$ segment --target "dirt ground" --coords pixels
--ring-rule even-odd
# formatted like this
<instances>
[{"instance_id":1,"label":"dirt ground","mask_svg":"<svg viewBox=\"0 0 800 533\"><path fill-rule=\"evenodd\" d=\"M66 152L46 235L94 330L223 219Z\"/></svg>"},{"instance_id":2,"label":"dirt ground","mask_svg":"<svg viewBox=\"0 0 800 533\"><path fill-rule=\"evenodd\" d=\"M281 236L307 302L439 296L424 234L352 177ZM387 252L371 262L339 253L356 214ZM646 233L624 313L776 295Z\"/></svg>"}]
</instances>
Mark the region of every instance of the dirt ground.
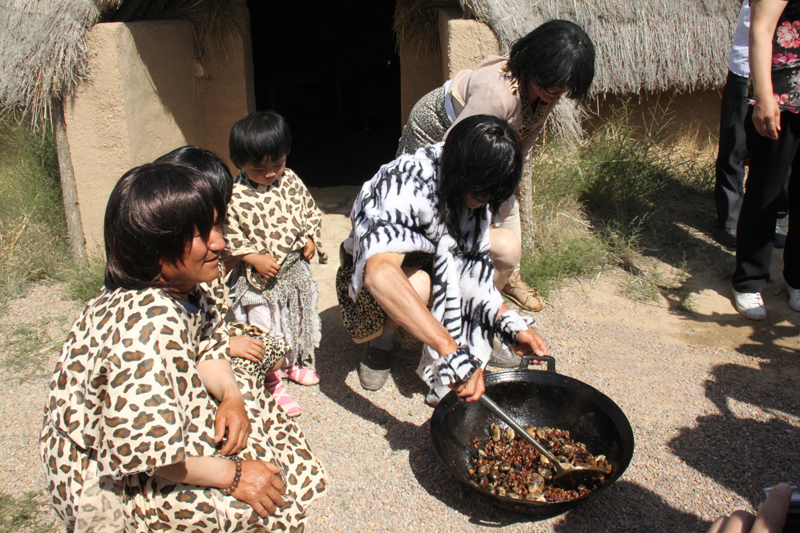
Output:
<instances>
[{"instance_id":1,"label":"dirt ground","mask_svg":"<svg viewBox=\"0 0 800 533\"><path fill-rule=\"evenodd\" d=\"M320 353L321 374L336 373L319 391L342 406L339 421L344 425L354 413L354 429L377 433L364 447L382 457L388 440L390 453L402 456L391 461L403 481L410 469L428 497L413 495L427 508L451 518L452 530L479 531L490 525L516 531L704 531L714 518L738 508L754 510L763 498L761 489L783 480L800 483L800 442L800 364L800 314L788 308L782 275L782 254L775 252L772 279L764 293L769 318L761 323L747 320L736 312L730 300L730 278L735 256L695 229L686 228L689 242L680 262L681 272L666 262L652 261L664 279L679 278L677 289L655 302L639 303L622 294L629 275L619 269L606 270L593 279L570 280L564 290L552 296L549 308L536 316L541 332L559 363L559 371L588 383L616 400L631 421L638 445L631 466L618 483L586 507L563 516L539 522L491 509L454 482L430 455L430 445L409 443L409 423L426 433L428 412L417 413L424 390L414 381L415 354L409 354L404 369L394 369L387 391L372 393L361 390L354 372L361 350L346 339L325 351L342 355L345 370L325 365ZM350 232L347 215L357 188L315 190L326 213L324 235L326 242L338 243ZM364 523L338 516L350 500L339 497L373 485L366 481L341 483L341 491L314 511L315 523L323 532ZM331 253L332 264L313 267L323 290L319 309L331 332L342 333L332 282L337 257ZM389 502L369 504L361 518L381 530L393 531L390 512L404 501L388 493ZM336 454L329 455L334 481L381 470L381 465L363 454L366 465L354 474L352 465L343 466ZM437 522L420 518L417 525L429 527ZM315 421L302 421L310 435ZM611 516L603 527L596 519ZM444 505L430 505L431 495ZM326 444L319 450L326 456Z\"/></svg>"},{"instance_id":2,"label":"dirt ground","mask_svg":"<svg viewBox=\"0 0 800 533\"><path fill-rule=\"evenodd\" d=\"M656 302L638 303L622 295L627 273L612 268L591 279L571 280L536 317L540 331L557 360L559 372L588 383L615 400L631 422L637 445L631 465L619 481L584 505L564 515L541 520L496 509L452 479L433 454L429 434L430 407L424 404L424 385L415 374L418 352L400 352L387 387L375 393L361 390L355 371L362 348L353 344L342 327L334 289L339 244L349 232L349 211L357 187L312 189L325 214L322 235L331 261L326 265L312 264L321 292L319 311L323 321L323 341L315 361L322 380L318 387L288 386L305 411L299 420L313 448L328 470L330 493L310 507L308 531L558 531L704 531L715 517L740 508L754 510L763 496L761 489L783 480L800 483L800 364L800 315L787 307L779 253L775 253L774 280L764 293L769 318L762 322L752 322L736 314L729 297L733 255L699 233L693 236L696 260L689 259L680 290ZM26 324L60 342L79 310L79 304L65 300L63 288L41 287L13 305L0 320L0 378L3 382L0 424L0 487L4 493L17 494L44 489L37 449L37 435L48 382L46 372L20 374L19 368L8 364L17 348L9 332ZM35 354L44 367L51 368L58 354L53 350ZM674 266L654 262L668 277Z\"/></svg>"},{"instance_id":3,"label":"dirt ground","mask_svg":"<svg viewBox=\"0 0 800 533\"><path fill-rule=\"evenodd\" d=\"M710 238L695 231L693 237L703 241L700 246L714 252L701 254L701 259L683 264L691 271L682 283L681 300L688 301L689 310L683 309L675 299L664 297L660 301L644 304L636 302L620 293L622 271L605 272L592 280L570 280L564 293L581 293L587 306L583 318L599 322L608 321L624 325L632 325L655 332L685 344L696 344L713 348L745 351L776 350L781 353L800 353L800 314L790 309L786 303L788 297L781 273L783 267L782 252L776 249L772 266L772 280L763 293L769 319L760 323L745 319L735 311L731 301L730 275L734 265L734 254L713 242ZM339 243L349 234L349 209L358 191L358 187L335 187L322 189L313 189L313 193L326 213L324 230L326 242ZM315 274L321 285L320 312L337 305L332 279L338 265L337 260L338 245L329 245L330 265L314 265ZM662 271L664 277L672 276L675 269L664 263L658 263L656 267Z\"/></svg>"}]
</instances>

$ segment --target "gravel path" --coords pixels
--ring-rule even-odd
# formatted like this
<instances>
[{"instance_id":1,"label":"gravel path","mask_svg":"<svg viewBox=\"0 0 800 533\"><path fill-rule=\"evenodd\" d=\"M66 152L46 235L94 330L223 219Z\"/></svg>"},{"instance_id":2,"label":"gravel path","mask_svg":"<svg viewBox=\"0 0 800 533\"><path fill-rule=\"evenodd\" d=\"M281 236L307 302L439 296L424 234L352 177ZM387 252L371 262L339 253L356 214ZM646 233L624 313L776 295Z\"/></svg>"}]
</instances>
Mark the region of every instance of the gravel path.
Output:
<instances>
[{"instance_id":1,"label":"gravel path","mask_svg":"<svg viewBox=\"0 0 800 533\"><path fill-rule=\"evenodd\" d=\"M755 325L729 317L719 321L720 336L732 327L753 329L751 337L773 340L729 349L713 342L694 344L693 330L703 318L670 314L668 309L629 302L614 293L622 273L606 273L597 283L577 282L554 297L549 308L536 316L541 331L558 363L558 372L590 384L612 398L629 417L636 439L636 451L630 467L619 481L585 505L559 517L538 521L494 508L453 480L437 461L430 444L428 420L433 410L424 404L424 385L415 373L418 352L401 350L387 386L379 392L362 391L355 371L361 350L345 334L332 290L335 264L314 267L322 292L323 345L318 352L316 367L323 379L318 387L288 386L305 411L299 420L329 475L332 490L310 508L308 525L311 532L371 531L531 531L554 532L638 531L704 531L714 518L738 508L753 510L762 497L761 488L785 480L800 483L800 369L796 360L800 343L800 314L778 323ZM1 421L0 490L15 495L44 488L36 444L47 379L7 364L13 353L9 333L23 323L47 325L46 333L60 341L79 310L79 304L64 300L64 289L38 287L0 318L0 373L5 393L0 398ZM336 248L348 226L345 214L353 189L327 190L320 202L326 212L324 236L332 262L336 263ZM47 368L52 368L56 352L41 355Z\"/></svg>"}]
</instances>

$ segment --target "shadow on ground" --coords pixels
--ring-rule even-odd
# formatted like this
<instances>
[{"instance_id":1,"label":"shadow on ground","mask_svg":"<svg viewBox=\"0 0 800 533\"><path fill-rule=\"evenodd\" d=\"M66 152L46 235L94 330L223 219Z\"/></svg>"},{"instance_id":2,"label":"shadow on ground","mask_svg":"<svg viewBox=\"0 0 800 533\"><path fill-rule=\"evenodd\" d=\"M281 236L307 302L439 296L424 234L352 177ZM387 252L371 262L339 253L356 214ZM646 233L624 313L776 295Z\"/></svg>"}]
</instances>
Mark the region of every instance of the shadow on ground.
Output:
<instances>
[{"instance_id":1,"label":"shadow on ground","mask_svg":"<svg viewBox=\"0 0 800 533\"><path fill-rule=\"evenodd\" d=\"M387 410L377 406L345 383L348 376L356 368L363 346L355 345L344 330L338 306L322 312L323 337L327 341L320 347L316 369L327 378L320 382L320 391L341 406L360 417L380 425L385 429L387 444L394 450L407 450L409 454L409 465L420 487L445 505L468 517L471 524L489 528L498 528L514 524L554 519L556 532L597 532L596 510L613 506L619 509L612 524L604 524L602 529L608 531L653 531L665 523L675 524L675 531L704 531L709 525L693 515L671 507L656 494L635 483L621 480L581 506L560 517L542 517L511 512L496 507L476 494L449 474L437 459L431 443L429 421L419 426L399 420ZM417 399L426 392L426 388L415 372L419 355L418 350L406 350L399 353L391 375L402 397L410 398L417 392ZM669 522L664 521L664 516L669 517Z\"/></svg>"},{"instance_id":2,"label":"shadow on ground","mask_svg":"<svg viewBox=\"0 0 800 533\"><path fill-rule=\"evenodd\" d=\"M622 480L613 485L595 499L590 500L584 505L569 512L555 527L555 531L562 533L570 533L608 531L654 532L663 530L664 524L671 524L671 531L704 532L710 526L710 522L706 522L692 514L673 508L655 493L635 483ZM617 510L612 523L597 524L597 516L610 516L607 512L600 511L611 507Z\"/></svg>"},{"instance_id":3,"label":"shadow on ground","mask_svg":"<svg viewBox=\"0 0 800 533\"><path fill-rule=\"evenodd\" d=\"M669 172L650 170L641 174L652 181L652 188L631 185L630 190L618 190L611 179L598 182L596 191L589 191L584 199L591 225L601 233L611 228L634 239L636 247L646 259L658 261L684 273L684 279L668 280L653 278L669 305L670 312L678 315L691 327L695 323L737 328L753 327L749 335L741 334L743 341L736 349L745 355L756 352L783 353L790 351L784 339L797 337L800 330L800 314L789 308L782 274L783 250L774 250L770 283L762 291L768 316L764 322L753 322L737 314L731 302L731 279L735 266L735 250L718 245L712 238L716 216L712 186L693 176L679 178ZM702 291L714 291L725 303L721 311L703 314L692 312L694 295ZM632 274L645 274L633 259L622 266Z\"/></svg>"},{"instance_id":4,"label":"shadow on ground","mask_svg":"<svg viewBox=\"0 0 800 533\"><path fill-rule=\"evenodd\" d=\"M326 378L320 381L320 391L339 405L363 419L383 426L386 431L386 438L392 450L410 449L416 439L415 425L399 420L388 411L377 406L367 398L356 392L346 382L347 375L356 369L365 345L355 345L343 326L339 307L335 306L321 313L322 329L322 338L327 340L319 348L316 363L317 372ZM411 398L414 393L427 393L427 388L415 372L420 353L406 350L397 350L397 358L391 370L391 377L401 395L406 398Z\"/></svg>"},{"instance_id":5,"label":"shadow on ground","mask_svg":"<svg viewBox=\"0 0 800 533\"><path fill-rule=\"evenodd\" d=\"M764 499L762 488L786 481L796 484L800 479L800 428L788 418L800 416L800 368L794 357L778 354L773 359L761 363L758 368L729 364L715 366L705 384L706 395L716 406L721 413L698 417L695 427L682 429L677 436L668 443L674 453L693 468L744 497L756 507ZM762 409L766 415L765 421L736 416L736 403L744 403Z\"/></svg>"},{"instance_id":6,"label":"shadow on ground","mask_svg":"<svg viewBox=\"0 0 800 533\"><path fill-rule=\"evenodd\" d=\"M738 418L721 415L709 415L697 418L696 427L683 429L669 444L670 449L685 462L706 476L744 497L755 507L764 500L763 488L785 481L796 483L800 476L800 429L784 421L777 419L764 422L746 418Z\"/></svg>"}]
</instances>

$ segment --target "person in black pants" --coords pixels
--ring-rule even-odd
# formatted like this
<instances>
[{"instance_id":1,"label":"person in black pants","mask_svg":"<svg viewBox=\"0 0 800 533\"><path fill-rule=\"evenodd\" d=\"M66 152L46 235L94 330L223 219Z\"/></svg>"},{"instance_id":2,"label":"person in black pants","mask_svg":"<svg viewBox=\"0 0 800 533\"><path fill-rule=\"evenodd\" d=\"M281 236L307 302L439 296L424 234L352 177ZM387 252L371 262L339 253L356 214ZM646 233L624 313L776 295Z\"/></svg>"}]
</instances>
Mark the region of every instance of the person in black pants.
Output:
<instances>
[{"instance_id":1,"label":"person in black pants","mask_svg":"<svg viewBox=\"0 0 800 533\"><path fill-rule=\"evenodd\" d=\"M733 279L733 289L740 293L760 293L769 278L775 231L774 221L788 182L789 192L789 213L800 213L800 173L795 169L800 169L800 115L787 111L780 112L780 131L777 140L758 134L752 119L753 111L751 106L745 122L750 153L755 155L750 160L750 171L737 228L736 254L737 264ZM800 286L800 231L792 232L790 223L784 251L784 278L791 292ZM786 169L790 167L791 171L787 177Z\"/></svg>"},{"instance_id":2,"label":"person in black pants","mask_svg":"<svg viewBox=\"0 0 800 533\"><path fill-rule=\"evenodd\" d=\"M735 247L737 238L736 228L740 213L744 193L745 163L748 153L746 140L745 119L749 106L745 99L748 79L729 71L722 95L719 137L719 149L716 164L716 177L714 195L717 214L717 228L714 233L714 239L724 246ZM784 189L777 212L776 231L774 238L774 246L782 249L785 245L786 239L788 192Z\"/></svg>"},{"instance_id":3,"label":"person in black pants","mask_svg":"<svg viewBox=\"0 0 800 533\"><path fill-rule=\"evenodd\" d=\"M800 69L800 36L793 32L800 24L800 0L751 0L750 60L752 87L748 92L752 106L745 121L750 158L750 172L737 228L736 267L732 280L734 305L741 314L753 320L763 320L767 315L760 292L769 279L775 229L774 223L782 193L788 182L789 213L800 213L800 149L800 87L796 82ZM784 254L784 278L787 284L790 308L800 312L800 232L790 222Z\"/></svg>"},{"instance_id":4,"label":"person in black pants","mask_svg":"<svg viewBox=\"0 0 800 533\"><path fill-rule=\"evenodd\" d=\"M745 164L748 155L744 122L748 109L746 100L747 82L750 73L749 56L750 0L742 0L741 7L729 55L727 80L722 94L719 135L719 149L716 164L715 200L717 215L717 223L713 238L726 247L734 247L736 243L736 228L744 192ZM785 245L788 201L785 197L779 210L774 241L775 247L781 248Z\"/></svg>"},{"instance_id":5,"label":"person in black pants","mask_svg":"<svg viewBox=\"0 0 800 533\"><path fill-rule=\"evenodd\" d=\"M744 189L745 166L744 161L747 155L747 149L744 122L748 107L745 101L747 78L729 71L722 95L719 137L719 150L716 165L716 178L714 194L718 223L715 235L716 240L726 246L736 246L736 226L738 221Z\"/></svg>"}]
</instances>

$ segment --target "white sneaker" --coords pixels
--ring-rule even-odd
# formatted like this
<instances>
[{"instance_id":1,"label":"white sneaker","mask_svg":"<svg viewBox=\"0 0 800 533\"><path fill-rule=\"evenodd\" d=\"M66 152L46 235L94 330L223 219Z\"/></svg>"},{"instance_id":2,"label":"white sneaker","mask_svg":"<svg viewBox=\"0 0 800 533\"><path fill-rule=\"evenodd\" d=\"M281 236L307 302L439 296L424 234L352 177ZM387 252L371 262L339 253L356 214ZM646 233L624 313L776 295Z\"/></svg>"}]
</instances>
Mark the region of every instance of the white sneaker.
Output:
<instances>
[{"instance_id":1,"label":"white sneaker","mask_svg":"<svg viewBox=\"0 0 800 533\"><path fill-rule=\"evenodd\" d=\"M760 293L740 293L733 289L733 299L735 307L739 313L752 320L764 320L766 317L766 311L764 307L763 301ZM800 301L797 305L800 306Z\"/></svg>"},{"instance_id":2,"label":"white sneaker","mask_svg":"<svg viewBox=\"0 0 800 533\"><path fill-rule=\"evenodd\" d=\"M796 289L791 287L787 285L789 296L788 302L790 308L796 311L800 312L800 289Z\"/></svg>"}]
</instances>

